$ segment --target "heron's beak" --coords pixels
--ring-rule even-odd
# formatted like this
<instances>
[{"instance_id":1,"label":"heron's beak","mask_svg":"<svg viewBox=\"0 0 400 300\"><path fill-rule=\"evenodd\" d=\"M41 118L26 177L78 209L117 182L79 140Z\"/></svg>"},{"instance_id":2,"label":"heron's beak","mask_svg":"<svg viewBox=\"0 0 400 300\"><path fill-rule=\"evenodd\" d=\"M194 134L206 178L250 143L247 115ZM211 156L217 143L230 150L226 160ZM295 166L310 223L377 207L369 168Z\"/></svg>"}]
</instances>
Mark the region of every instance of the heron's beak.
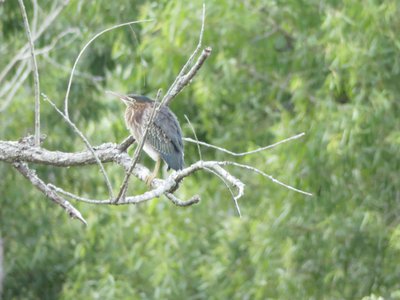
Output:
<instances>
[{"instance_id":1,"label":"heron's beak","mask_svg":"<svg viewBox=\"0 0 400 300\"><path fill-rule=\"evenodd\" d=\"M126 95L111 91L106 91L107 94L117 97L121 100L127 105L131 104L136 101L135 100L135 99L130 97Z\"/></svg>"}]
</instances>

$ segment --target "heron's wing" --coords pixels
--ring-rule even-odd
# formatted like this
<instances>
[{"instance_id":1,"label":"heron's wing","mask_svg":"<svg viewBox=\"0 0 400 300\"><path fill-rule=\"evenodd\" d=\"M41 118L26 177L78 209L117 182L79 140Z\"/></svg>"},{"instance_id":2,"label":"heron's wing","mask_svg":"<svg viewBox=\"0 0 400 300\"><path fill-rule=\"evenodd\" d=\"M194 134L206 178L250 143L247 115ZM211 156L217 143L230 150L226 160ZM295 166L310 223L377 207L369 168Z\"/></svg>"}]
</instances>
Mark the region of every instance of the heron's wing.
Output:
<instances>
[{"instance_id":1,"label":"heron's wing","mask_svg":"<svg viewBox=\"0 0 400 300\"><path fill-rule=\"evenodd\" d=\"M156 116L147 136L146 141L159 152L161 156L171 169L179 170L183 168L183 146L181 129L178 121L175 115L170 111L168 107L162 106ZM148 110L151 113L152 108Z\"/></svg>"}]
</instances>

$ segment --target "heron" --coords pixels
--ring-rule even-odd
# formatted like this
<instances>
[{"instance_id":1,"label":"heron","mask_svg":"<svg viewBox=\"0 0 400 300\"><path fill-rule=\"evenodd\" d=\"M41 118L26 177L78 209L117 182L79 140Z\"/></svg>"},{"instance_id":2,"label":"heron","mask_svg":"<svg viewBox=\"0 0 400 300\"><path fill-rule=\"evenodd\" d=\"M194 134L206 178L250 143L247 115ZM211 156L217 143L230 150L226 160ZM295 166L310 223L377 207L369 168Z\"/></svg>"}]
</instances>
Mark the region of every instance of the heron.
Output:
<instances>
[{"instance_id":1,"label":"heron","mask_svg":"<svg viewBox=\"0 0 400 300\"><path fill-rule=\"evenodd\" d=\"M148 186L158 174L162 159L167 165L169 170L181 170L184 166L184 148L182 138L182 131L177 118L167 105L161 105L152 122L149 126L143 149L156 163L153 172L145 179ZM126 104L125 117L125 121L127 128L138 143L141 140L155 105L159 103L145 96L133 94L124 95L113 92L110 93L122 100Z\"/></svg>"}]
</instances>

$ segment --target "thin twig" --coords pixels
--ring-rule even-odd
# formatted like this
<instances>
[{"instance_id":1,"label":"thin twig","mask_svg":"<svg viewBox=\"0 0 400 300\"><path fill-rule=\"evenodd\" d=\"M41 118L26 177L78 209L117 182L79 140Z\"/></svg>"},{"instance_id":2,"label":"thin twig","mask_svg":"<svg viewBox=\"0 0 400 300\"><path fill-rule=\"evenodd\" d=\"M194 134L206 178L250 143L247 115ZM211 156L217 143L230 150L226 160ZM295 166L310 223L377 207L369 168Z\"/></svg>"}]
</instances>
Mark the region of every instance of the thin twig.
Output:
<instances>
[{"instance_id":1,"label":"thin twig","mask_svg":"<svg viewBox=\"0 0 400 300\"><path fill-rule=\"evenodd\" d=\"M33 38L33 42L37 40L53 22L57 17L65 6L67 5L69 1L67 0L63 0L65 1L62 1L60 6L54 9L46 18L43 22L42 25L37 32L34 32ZM24 55L29 49L29 43L26 43L9 62L5 68L4 68L0 74L0 83L1 83L8 73L13 67Z\"/></svg>"},{"instance_id":2,"label":"thin twig","mask_svg":"<svg viewBox=\"0 0 400 300\"><path fill-rule=\"evenodd\" d=\"M54 49L60 49L64 47L70 47L71 44L73 40L77 38L77 34L80 33L79 29L75 28L70 28L60 33L54 38L52 40L49 44L41 48L37 49L35 49L35 52L36 56L42 55L48 53ZM74 34L73 38L70 39L65 42L65 44L57 47L58 42L66 36L72 34ZM21 60L27 59L27 55L23 55L22 57L21 55Z\"/></svg>"},{"instance_id":3,"label":"thin twig","mask_svg":"<svg viewBox=\"0 0 400 300\"><path fill-rule=\"evenodd\" d=\"M13 76L8 82L4 83L1 90L0 91L0 97L2 97L13 88L20 77L23 71L27 71L27 69L29 69L30 68L26 66L29 64L25 61L23 61L18 67ZM30 70L28 70L28 74L30 73Z\"/></svg>"},{"instance_id":4,"label":"thin twig","mask_svg":"<svg viewBox=\"0 0 400 300\"><path fill-rule=\"evenodd\" d=\"M254 167L247 165L234 162L230 161L226 161L222 162L219 162L219 165L231 165L235 166L252 171L261 175L269 179L273 182L285 187L290 190L309 196L313 196L313 194L308 192L303 191L299 189L295 188L276 179L272 176Z\"/></svg>"},{"instance_id":5,"label":"thin twig","mask_svg":"<svg viewBox=\"0 0 400 300\"><path fill-rule=\"evenodd\" d=\"M241 216L240 209L238 204L238 200L244 195L245 185L242 181L232 175L224 169L218 164L212 168L214 171L226 180L232 184L236 187L238 191L237 195L233 198L235 205L238 211L240 218Z\"/></svg>"},{"instance_id":6,"label":"thin twig","mask_svg":"<svg viewBox=\"0 0 400 300\"><path fill-rule=\"evenodd\" d=\"M25 81L29 75L30 73L31 67L25 63L20 64L25 67L24 72L18 77L16 82L14 82L10 91L9 90L5 99L0 108L0 112L1 112L5 111L12 102L14 98L14 96L18 90Z\"/></svg>"},{"instance_id":7,"label":"thin twig","mask_svg":"<svg viewBox=\"0 0 400 300\"><path fill-rule=\"evenodd\" d=\"M69 118L68 104L70 91L75 70L79 61L79 60L85 51L92 42L96 39L103 34L107 32L121 27L139 23L148 22L152 20L141 20L139 21L133 21L115 25L109 28L107 28L98 33L87 42L82 49L78 55L75 61L72 69L71 72L69 80L66 94L64 102L64 113L67 118Z\"/></svg>"},{"instance_id":8,"label":"thin twig","mask_svg":"<svg viewBox=\"0 0 400 300\"><path fill-rule=\"evenodd\" d=\"M197 145L201 145L206 147L215 149L228 154L239 157L239 156L243 156L257 153L268 149L273 148L279 145L299 138L305 135L305 133L304 132L285 139L273 144L250 151L237 153L226 149L221 147L210 144L201 141L190 139L192 138L184 138L184 142L185 141L197 144Z\"/></svg>"},{"instance_id":9,"label":"thin twig","mask_svg":"<svg viewBox=\"0 0 400 300\"><path fill-rule=\"evenodd\" d=\"M171 86L168 90L166 95L170 94L172 91L176 86L178 82L184 75L184 74L192 63L195 57L200 49L202 45L202 41L204 33L205 21L205 14L206 10L205 3L203 3L201 30L200 31L198 43L195 49L185 64L182 68L180 72ZM168 102L167 100L166 105L168 105L169 101Z\"/></svg>"},{"instance_id":10,"label":"thin twig","mask_svg":"<svg viewBox=\"0 0 400 300\"><path fill-rule=\"evenodd\" d=\"M77 127L68 117L64 115L62 111L58 109L58 108L46 95L42 93L43 98L50 103L50 104L63 118L67 123L74 131L77 135L78 134L85 144L88 149L93 155L96 161L99 166L102 173L104 177L105 182L108 189L110 199L113 199L113 192L111 184L103 165L101 161L94 150L87 138L84 135Z\"/></svg>"},{"instance_id":11,"label":"thin twig","mask_svg":"<svg viewBox=\"0 0 400 300\"><path fill-rule=\"evenodd\" d=\"M70 216L79 220L84 224L87 225L86 220L82 217L81 213L66 200L61 197L54 191L50 188L37 176L35 172L28 167L26 163L20 162L13 162L13 166L26 178L37 188L42 192L49 198L63 208Z\"/></svg>"},{"instance_id":12,"label":"thin twig","mask_svg":"<svg viewBox=\"0 0 400 300\"><path fill-rule=\"evenodd\" d=\"M78 201L85 202L91 204L99 204L99 202L103 202L108 204L112 203L110 201L110 199L104 200L95 200L80 196L76 195L64 190L63 189L52 184L48 184L49 188L53 189L54 190L58 193L68 197L72 199L74 199Z\"/></svg>"},{"instance_id":13,"label":"thin twig","mask_svg":"<svg viewBox=\"0 0 400 300\"><path fill-rule=\"evenodd\" d=\"M102 76L91 75L91 74L83 72L75 71L75 76L90 80L92 81L94 85L97 85L98 82L103 81L106 79ZM68 67L64 65L59 63L53 59L49 56L48 55L44 55L43 58L46 62L48 62L53 66L58 68L64 72L69 74L70 72L70 67Z\"/></svg>"},{"instance_id":14,"label":"thin twig","mask_svg":"<svg viewBox=\"0 0 400 300\"><path fill-rule=\"evenodd\" d=\"M166 192L165 195L171 202L177 206L184 207L191 206L191 205L199 203L200 201L201 200L199 195L196 195L190 198L189 200L183 201L176 197L174 194Z\"/></svg>"},{"instance_id":15,"label":"thin twig","mask_svg":"<svg viewBox=\"0 0 400 300\"><path fill-rule=\"evenodd\" d=\"M194 128L189 119L186 114L185 116L184 114L184 116L188 123L192 131L197 142L197 148L199 156L199 159L202 160L203 160L202 157L201 150L199 145L199 141L198 140L197 135Z\"/></svg>"},{"instance_id":16,"label":"thin twig","mask_svg":"<svg viewBox=\"0 0 400 300\"><path fill-rule=\"evenodd\" d=\"M207 58L211 55L212 49L211 47L206 47L202 52L196 62L193 66L188 72L187 74L183 75L177 80L176 84L174 84L168 93L164 96L163 101L167 107L169 104L177 94L183 90L185 86L189 84L189 83L194 77L198 71L202 66Z\"/></svg>"},{"instance_id":17,"label":"thin twig","mask_svg":"<svg viewBox=\"0 0 400 300\"><path fill-rule=\"evenodd\" d=\"M38 68L35 54L35 50L33 41L31 33L28 19L23 1L24 0L18 0L20 8L24 23L26 34L29 42L30 48L31 57L32 61L34 78L35 102L35 144L38 148L40 145L40 86Z\"/></svg>"},{"instance_id":18,"label":"thin twig","mask_svg":"<svg viewBox=\"0 0 400 300\"><path fill-rule=\"evenodd\" d=\"M222 176L218 173L213 170L214 169L208 168L206 168L204 169L210 172L216 176L221 179L221 180L225 185L230 193L236 209L240 218L242 217L239 205L237 199L234 194L231 187L229 185L223 176Z\"/></svg>"}]
</instances>

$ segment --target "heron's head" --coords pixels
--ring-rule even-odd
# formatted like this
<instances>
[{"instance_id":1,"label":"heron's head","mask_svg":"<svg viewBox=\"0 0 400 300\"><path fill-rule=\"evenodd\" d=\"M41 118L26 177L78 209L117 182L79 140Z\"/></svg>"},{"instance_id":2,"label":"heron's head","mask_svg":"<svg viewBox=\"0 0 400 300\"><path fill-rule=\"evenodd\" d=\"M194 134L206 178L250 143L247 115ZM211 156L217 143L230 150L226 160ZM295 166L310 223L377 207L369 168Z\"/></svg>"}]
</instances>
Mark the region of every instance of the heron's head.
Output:
<instances>
[{"instance_id":1,"label":"heron's head","mask_svg":"<svg viewBox=\"0 0 400 300\"><path fill-rule=\"evenodd\" d=\"M149 98L145 96L134 94L130 94L126 95L111 91L106 91L106 93L117 97L122 101L128 106L133 104L136 102L143 103L147 102L148 103L155 102Z\"/></svg>"},{"instance_id":2,"label":"heron's head","mask_svg":"<svg viewBox=\"0 0 400 300\"><path fill-rule=\"evenodd\" d=\"M126 95L111 91L106 91L107 94L117 97L123 102L124 102L126 106L128 106L134 104L136 102L135 95Z\"/></svg>"}]
</instances>

